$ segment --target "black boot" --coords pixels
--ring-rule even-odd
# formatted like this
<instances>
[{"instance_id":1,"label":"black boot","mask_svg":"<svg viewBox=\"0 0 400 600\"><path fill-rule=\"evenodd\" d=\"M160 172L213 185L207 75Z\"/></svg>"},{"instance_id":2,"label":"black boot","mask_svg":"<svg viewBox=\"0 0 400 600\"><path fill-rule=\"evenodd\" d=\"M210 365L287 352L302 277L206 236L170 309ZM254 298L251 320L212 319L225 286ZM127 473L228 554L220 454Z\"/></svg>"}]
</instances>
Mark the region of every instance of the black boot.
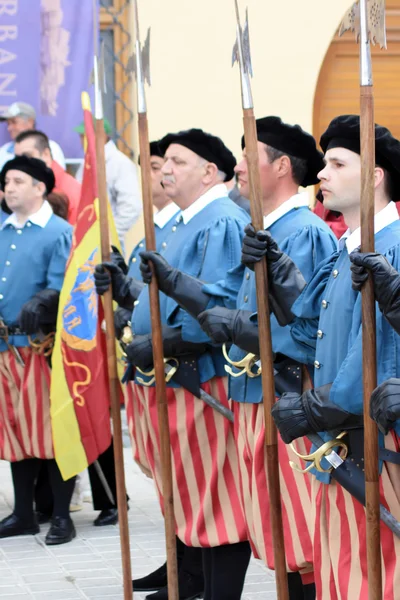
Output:
<instances>
[{"instance_id":1,"label":"black boot","mask_svg":"<svg viewBox=\"0 0 400 600\"><path fill-rule=\"evenodd\" d=\"M118 521L118 508L110 508L108 509L103 509L98 516L94 521L94 526L100 526L115 525Z\"/></svg>"},{"instance_id":2,"label":"black boot","mask_svg":"<svg viewBox=\"0 0 400 600\"><path fill-rule=\"evenodd\" d=\"M138 579L133 580L133 590L138 592L147 591L157 591L165 587L167 583L167 563L165 563L153 572L146 576Z\"/></svg>"},{"instance_id":3,"label":"black boot","mask_svg":"<svg viewBox=\"0 0 400 600\"><path fill-rule=\"evenodd\" d=\"M178 573L179 600L193 600L203 597L204 589L204 581L202 577L195 576L182 569ZM168 587L166 586L157 592L146 596L146 600L168 600Z\"/></svg>"},{"instance_id":4,"label":"black boot","mask_svg":"<svg viewBox=\"0 0 400 600\"><path fill-rule=\"evenodd\" d=\"M58 545L70 542L76 535L75 527L70 517L66 518L60 517L54 517L51 522L51 526L45 538L45 545Z\"/></svg>"},{"instance_id":5,"label":"black boot","mask_svg":"<svg viewBox=\"0 0 400 600\"><path fill-rule=\"evenodd\" d=\"M36 519L33 515L32 520L26 521L19 517L14 513L13 513L7 517L0 522L0 538L4 538L13 536L26 535L34 535L40 532L40 528Z\"/></svg>"},{"instance_id":6,"label":"black boot","mask_svg":"<svg viewBox=\"0 0 400 600\"><path fill-rule=\"evenodd\" d=\"M167 563L164 563L163 565L148 575L144 577L136 579L132 582L134 591L143 592L157 591L167 586ZM186 546L180 540L177 536L176 539L176 548L178 572L183 558Z\"/></svg>"},{"instance_id":7,"label":"black boot","mask_svg":"<svg viewBox=\"0 0 400 600\"><path fill-rule=\"evenodd\" d=\"M178 564L178 576L179 600L193 600L203 597L204 589L204 582L202 560L202 549L192 547L184 546L184 552L182 557ZM168 587L167 585L159 591L146 597L148 600L168 600Z\"/></svg>"}]
</instances>

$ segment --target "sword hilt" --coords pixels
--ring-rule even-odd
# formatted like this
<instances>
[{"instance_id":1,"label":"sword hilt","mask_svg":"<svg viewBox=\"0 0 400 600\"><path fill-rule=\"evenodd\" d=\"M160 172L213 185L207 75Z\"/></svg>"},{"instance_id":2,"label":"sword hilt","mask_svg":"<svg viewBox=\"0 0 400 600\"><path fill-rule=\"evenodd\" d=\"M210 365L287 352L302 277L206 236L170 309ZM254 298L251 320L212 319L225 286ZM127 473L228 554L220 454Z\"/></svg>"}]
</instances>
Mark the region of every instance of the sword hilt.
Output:
<instances>
[{"instance_id":1,"label":"sword hilt","mask_svg":"<svg viewBox=\"0 0 400 600\"><path fill-rule=\"evenodd\" d=\"M339 434L335 439L327 441L310 454L305 455L298 452L292 442L290 446L295 455L303 461L311 463L304 469L302 469L292 461L289 462L291 468L301 473L307 473L313 468L322 473L330 473L334 467L332 465L329 469L325 469L321 464L322 460L334 452L334 448L339 447L343 449L344 453L342 457L343 461L347 456L348 452L347 444L341 440L348 433L345 431Z\"/></svg>"}]
</instances>

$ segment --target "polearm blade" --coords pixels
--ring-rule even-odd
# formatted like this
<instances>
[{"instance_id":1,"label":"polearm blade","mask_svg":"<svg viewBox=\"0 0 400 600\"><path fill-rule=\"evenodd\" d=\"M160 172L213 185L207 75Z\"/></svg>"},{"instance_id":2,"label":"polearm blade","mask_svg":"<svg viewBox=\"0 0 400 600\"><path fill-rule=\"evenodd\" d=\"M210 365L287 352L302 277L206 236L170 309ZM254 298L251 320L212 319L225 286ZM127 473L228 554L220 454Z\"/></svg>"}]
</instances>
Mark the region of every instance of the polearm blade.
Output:
<instances>
[{"instance_id":1,"label":"polearm blade","mask_svg":"<svg viewBox=\"0 0 400 600\"><path fill-rule=\"evenodd\" d=\"M279 473L277 431L271 415L271 410L275 400L275 392L273 366L273 358L268 300L268 284L266 260L255 264L255 273L260 339L260 356L262 367L261 373L265 422L265 440L267 463L267 472L270 501L270 514L278 600L289 600L283 528ZM246 13L246 25L243 32L240 19L238 0L234 0L237 20L236 34L237 38L234 49L234 62L238 60L240 71L245 144L249 178L250 194L250 207L252 222L257 231L264 229L261 184L259 172L258 149L256 125L253 108L253 100L250 79L252 73L251 62L248 17Z\"/></svg>"},{"instance_id":2,"label":"polearm blade","mask_svg":"<svg viewBox=\"0 0 400 600\"><path fill-rule=\"evenodd\" d=\"M154 369L155 369L155 383L160 441L160 458L162 474L162 487L164 503L164 514L167 560L168 598L172 600L179 600L174 510L170 437L164 365L163 345L157 277L153 277L149 289ZM150 44L150 33L149 31L143 50L140 41L139 19L138 12L138 1L134 0L134 15L136 36L135 69L137 84L138 125L141 169L142 193L146 246L147 250L156 250L151 180L150 152L145 85L145 80L150 84L149 52Z\"/></svg>"},{"instance_id":3,"label":"polearm blade","mask_svg":"<svg viewBox=\"0 0 400 600\"><path fill-rule=\"evenodd\" d=\"M106 327L106 343L110 396L111 416L113 425L114 451L116 478L117 501L119 521L121 556L123 577L124 600L132 600L133 596L128 518L125 479L119 389L119 383L116 353L112 291L110 288L103 296L103 304ZM108 204L105 165L105 138L102 90L99 73L104 71L104 67L99 59L97 37L97 1L93 0L94 44L94 67L93 72L95 99L95 108L94 112L95 122L97 178L99 208L100 235L102 263L110 260L110 244L108 218Z\"/></svg>"},{"instance_id":4,"label":"polearm blade","mask_svg":"<svg viewBox=\"0 0 400 600\"><path fill-rule=\"evenodd\" d=\"M379 43L382 49L386 47L385 15L385 0L360 0L358 5L353 5L350 16L346 16L344 25L340 29L341 33L347 29L352 29L360 43L360 117L361 191L360 218L361 228L361 252L374 252L374 210L375 196L374 181L375 159L375 138L374 105L371 51L370 43ZM382 581L380 535L379 452L378 428L369 415L370 397L377 384L375 299L372 278L369 278L362 290L362 330L363 354L364 423L365 438L364 443L366 507L368 582L368 591L370 600L382 600Z\"/></svg>"}]
</instances>

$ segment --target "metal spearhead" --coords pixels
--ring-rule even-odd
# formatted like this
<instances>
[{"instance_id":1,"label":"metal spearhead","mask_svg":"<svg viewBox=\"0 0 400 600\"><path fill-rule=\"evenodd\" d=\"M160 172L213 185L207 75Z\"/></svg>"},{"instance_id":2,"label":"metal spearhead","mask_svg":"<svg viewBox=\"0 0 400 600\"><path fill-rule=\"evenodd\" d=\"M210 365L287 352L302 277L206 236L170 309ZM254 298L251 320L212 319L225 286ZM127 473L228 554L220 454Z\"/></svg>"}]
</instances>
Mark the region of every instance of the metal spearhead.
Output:
<instances>
[{"instance_id":1,"label":"metal spearhead","mask_svg":"<svg viewBox=\"0 0 400 600\"><path fill-rule=\"evenodd\" d=\"M253 101L251 89L250 79L253 75L252 63L251 62L250 41L248 15L248 11L246 8L246 19L244 29L242 29L240 18L238 3L238 0L235 0L235 5L237 21L236 41L233 48L232 59L232 67L237 61L239 65L241 74L242 96L243 109L253 108Z\"/></svg>"},{"instance_id":2,"label":"metal spearhead","mask_svg":"<svg viewBox=\"0 0 400 600\"><path fill-rule=\"evenodd\" d=\"M151 86L150 61L150 38L151 30L149 27L147 34L145 42L141 50L141 66L143 78L143 82ZM136 52L132 52L127 64L127 70L128 74L134 73L137 77L137 65Z\"/></svg>"},{"instance_id":3,"label":"metal spearhead","mask_svg":"<svg viewBox=\"0 0 400 600\"><path fill-rule=\"evenodd\" d=\"M241 32L242 44L242 51L244 66L245 71L249 73L252 78L253 74L251 59L250 41L249 30L248 13L248 9L246 9L246 19L244 27L243 32ZM239 42L237 38L234 45L232 56L232 67L236 62L240 64Z\"/></svg>"},{"instance_id":4,"label":"metal spearhead","mask_svg":"<svg viewBox=\"0 0 400 600\"><path fill-rule=\"evenodd\" d=\"M367 0L367 16L368 30L367 34L373 45L379 44L381 49L387 48L386 31L385 6L385 0ZM360 3L362 0L359 2L356 1L344 17L339 30L339 37L349 30L355 33L356 41L360 40L361 32Z\"/></svg>"},{"instance_id":5,"label":"metal spearhead","mask_svg":"<svg viewBox=\"0 0 400 600\"><path fill-rule=\"evenodd\" d=\"M133 72L136 74L138 103L138 113L143 114L147 112L146 98L145 93L145 81L151 86L150 65L150 28L148 31L145 43L144 42L143 48L140 41L140 35L138 11L138 0L134 0L134 11L136 38L135 51L128 62L128 72Z\"/></svg>"},{"instance_id":6,"label":"metal spearhead","mask_svg":"<svg viewBox=\"0 0 400 600\"><path fill-rule=\"evenodd\" d=\"M101 42L100 56L98 59L98 66L99 84L104 94L108 93L107 92L107 85L105 67L105 45L104 40ZM95 85L95 69L93 68L90 75L89 82L89 86Z\"/></svg>"},{"instance_id":7,"label":"metal spearhead","mask_svg":"<svg viewBox=\"0 0 400 600\"><path fill-rule=\"evenodd\" d=\"M372 86L373 82L372 77L372 64L370 43L379 44L381 48L387 48L386 38L385 15L385 0L359 0L359 2L354 4L348 13L346 14L339 31L339 35L342 35L345 31L350 30L355 33L356 41L360 41L360 82L361 86Z\"/></svg>"}]
</instances>

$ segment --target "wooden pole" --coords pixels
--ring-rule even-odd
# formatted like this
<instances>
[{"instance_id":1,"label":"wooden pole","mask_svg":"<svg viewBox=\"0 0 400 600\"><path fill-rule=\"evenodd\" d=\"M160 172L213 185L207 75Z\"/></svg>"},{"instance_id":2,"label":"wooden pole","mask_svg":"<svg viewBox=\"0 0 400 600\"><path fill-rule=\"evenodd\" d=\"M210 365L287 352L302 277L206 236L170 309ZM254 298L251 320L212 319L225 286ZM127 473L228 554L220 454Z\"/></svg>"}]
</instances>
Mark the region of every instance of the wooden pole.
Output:
<instances>
[{"instance_id":1,"label":"wooden pole","mask_svg":"<svg viewBox=\"0 0 400 600\"><path fill-rule=\"evenodd\" d=\"M382 580L380 534L380 503L379 480L379 449L378 430L376 424L369 416L371 395L377 384L376 335L376 325L375 298L372 277L369 277L362 290L362 332L363 366L364 414L364 453L366 496L366 526L368 577L368 595L370 600L382 600ZM361 252L374 252L375 160L375 136L373 86L361 86L360 109L361 157L361 201L360 205L361 229Z\"/></svg>"},{"instance_id":2,"label":"wooden pole","mask_svg":"<svg viewBox=\"0 0 400 600\"><path fill-rule=\"evenodd\" d=\"M159 295L157 279L153 276L149 289L154 369L155 369L155 384L160 444L160 459L161 463L165 529L167 562L168 594L168 600L179 600L176 546L175 521L173 495L172 468L167 396L165 377L163 343L159 299ZM146 245L146 250L156 250L150 166L150 152L147 113L138 113L139 142L142 179L142 192Z\"/></svg>"},{"instance_id":3,"label":"wooden pole","mask_svg":"<svg viewBox=\"0 0 400 600\"><path fill-rule=\"evenodd\" d=\"M113 426L113 441L116 477L117 498L123 578L124 600L132 600L133 596L129 534L123 452L119 388L115 342L115 335L112 292L110 288L103 296L103 302L106 326L106 339L108 370L110 390L111 415ZM95 119L96 147L97 178L99 201L99 210L102 262L110 261L110 241L108 221L108 203L106 181L104 145L105 145L104 119Z\"/></svg>"},{"instance_id":4,"label":"wooden pole","mask_svg":"<svg viewBox=\"0 0 400 600\"><path fill-rule=\"evenodd\" d=\"M268 283L267 264L265 259L255 264L255 271L260 351L262 370L262 383L265 424L265 439L267 463L267 475L270 500L270 515L275 567L278 600L289 600L282 517L282 510L280 496L279 464L278 455L277 431L271 415L272 407L275 401L275 390L273 368L273 358L269 309L268 300ZM264 225L258 152L256 124L253 109L244 109L243 114L245 143L248 168L250 192L250 206L252 223L256 230L264 230Z\"/></svg>"}]
</instances>

